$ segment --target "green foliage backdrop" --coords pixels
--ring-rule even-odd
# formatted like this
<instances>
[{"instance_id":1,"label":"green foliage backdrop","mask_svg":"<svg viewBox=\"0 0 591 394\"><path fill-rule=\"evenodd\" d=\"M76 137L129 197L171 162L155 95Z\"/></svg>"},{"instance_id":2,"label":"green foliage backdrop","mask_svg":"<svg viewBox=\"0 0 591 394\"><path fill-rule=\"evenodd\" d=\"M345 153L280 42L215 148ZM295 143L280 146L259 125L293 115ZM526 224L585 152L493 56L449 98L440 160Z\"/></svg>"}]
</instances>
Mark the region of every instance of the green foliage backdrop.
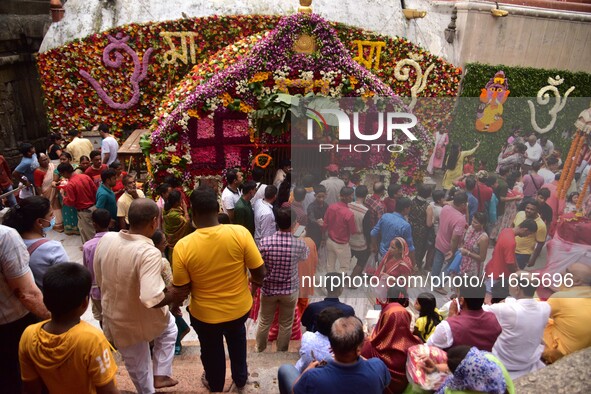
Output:
<instances>
[{"instance_id":1,"label":"green foliage backdrop","mask_svg":"<svg viewBox=\"0 0 591 394\"><path fill-rule=\"evenodd\" d=\"M549 91L550 99L548 105L537 105L536 97L539 90L548 85L548 78L559 75L565 81L557 87L562 97L571 86L576 86L570 94L563 110L559 112L554 126L546 135L562 153L564 159L570 145L572 132L574 131L574 122L581 111L589 107L591 99L591 74L581 72L577 73L561 70L551 70L472 63L466 65L464 78L461 83L460 92L450 129L450 140L461 144L463 150L471 149L479 139L482 143L476 154L477 159L485 161L488 170L494 170L500 150L513 130L518 127L522 129L522 134L529 134L534 131L530 121L531 113L527 101L530 100L535 104L537 124L542 128L550 123L551 118L548 112L554 105L556 100L553 93ZM503 70L507 79L510 92L509 99L504 103L503 126L497 133L481 133L474 128L481 90L498 70Z\"/></svg>"}]
</instances>

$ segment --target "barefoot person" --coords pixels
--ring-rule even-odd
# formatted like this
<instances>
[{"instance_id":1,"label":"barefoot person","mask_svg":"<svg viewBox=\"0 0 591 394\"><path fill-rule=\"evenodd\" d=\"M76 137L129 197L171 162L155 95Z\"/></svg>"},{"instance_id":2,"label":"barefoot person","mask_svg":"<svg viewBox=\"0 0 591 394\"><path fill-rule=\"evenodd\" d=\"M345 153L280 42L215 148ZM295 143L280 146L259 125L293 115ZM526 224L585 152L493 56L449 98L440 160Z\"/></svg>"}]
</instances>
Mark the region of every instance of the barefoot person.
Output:
<instances>
[{"instance_id":1,"label":"barefoot person","mask_svg":"<svg viewBox=\"0 0 591 394\"><path fill-rule=\"evenodd\" d=\"M155 389L177 385L178 381L172 379L172 364L177 331L174 318L168 309L169 304L179 305L188 295L188 288L183 289L173 286L166 288L161 275L162 267L161 252L155 247L151 238L157 229L159 210L155 202L149 199L137 199L130 204L128 215L130 228L116 233L112 232L104 235L97 247L94 258L94 267L96 282L101 291L101 301L103 312L103 327L105 332L121 354L132 381L138 393L154 393ZM150 352L150 341L154 342L153 357Z\"/></svg>"},{"instance_id":2,"label":"barefoot person","mask_svg":"<svg viewBox=\"0 0 591 394\"><path fill-rule=\"evenodd\" d=\"M226 359L224 347L224 337L227 347L232 375L233 384L239 391L246 385L248 374L246 355L246 331L245 324L252 306L252 298L248 285L250 271L250 281L260 286L265 275L265 269L263 260L249 231L244 226L227 224L220 225L218 221L219 206L216 194L210 187L202 186L193 191L191 198L192 217L196 230L179 241L174 248L173 257L173 285L191 288L191 299L189 307L191 324L197 333L201 346L201 359L204 371L201 381L208 390L215 392L223 392L226 373Z\"/></svg>"}]
</instances>

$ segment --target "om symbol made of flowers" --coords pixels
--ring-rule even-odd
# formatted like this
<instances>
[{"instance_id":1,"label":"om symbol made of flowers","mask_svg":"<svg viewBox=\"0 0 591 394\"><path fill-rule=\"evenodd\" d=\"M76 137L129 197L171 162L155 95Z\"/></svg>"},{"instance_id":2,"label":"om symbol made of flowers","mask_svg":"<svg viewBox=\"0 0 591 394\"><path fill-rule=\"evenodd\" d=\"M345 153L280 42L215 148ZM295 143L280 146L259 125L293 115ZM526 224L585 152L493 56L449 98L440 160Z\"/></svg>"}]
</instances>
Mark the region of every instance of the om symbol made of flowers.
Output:
<instances>
[{"instance_id":1,"label":"om symbol made of flowers","mask_svg":"<svg viewBox=\"0 0 591 394\"><path fill-rule=\"evenodd\" d=\"M420 93L426 89L427 79L431 71L435 68L435 64L429 65L424 74L421 68L421 66L418 62L424 60L422 55L411 54L410 58L404 59L397 63L394 72L396 79L400 81L407 81L410 76L410 67L414 68L416 73L416 79L415 83L411 88L411 96L412 100L408 106L411 111L415 107L417 100L418 93Z\"/></svg>"},{"instance_id":2,"label":"om symbol made of flowers","mask_svg":"<svg viewBox=\"0 0 591 394\"><path fill-rule=\"evenodd\" d=\"M107 67L118 68L122 65L123 56L119 51L123 51L132 57L134 64L134 70L131 79L131 84L133 91L133 96L127 103L117 103L109 96L103 88L86 70L79 70L80 75L89 82L91 86L95 89L100 98L110 107L114 109L128 109L133 107L139 102L140 96L140 89L139 84L147 75L148 65L153 48L147 49L142 60L140 60L137 54L127 43L130 38L119 33L114 37L110 35L108 37L110 44L106 46L103 52L103 62ZM113 51L115 55L115 61L111 60L110 55Z\"/></svg>"},{"instance_id":3,"label":"om symbol made of flowers","mask_svg":"<svg viewBox=\"0 0 591 394\"><path fill-rule=\"evenodd\" d=\"M531 114L531 124L534 130L539 133L545 133L553 129L559 112L565 107L569 94L576 88L572 86L564 93L564 98L561 97L558 88L565 80L558 75L557 74L556 78L548 77L548 85L540 89L537 94L537 103L541 105L547 105L550 101L550 92L554 94L555 100L554 106L548 111L551 118L550 124L543 128L539 126L536 120L536 110L532 101L528 99L528 103Z\"/></svg>"}]
</instances>

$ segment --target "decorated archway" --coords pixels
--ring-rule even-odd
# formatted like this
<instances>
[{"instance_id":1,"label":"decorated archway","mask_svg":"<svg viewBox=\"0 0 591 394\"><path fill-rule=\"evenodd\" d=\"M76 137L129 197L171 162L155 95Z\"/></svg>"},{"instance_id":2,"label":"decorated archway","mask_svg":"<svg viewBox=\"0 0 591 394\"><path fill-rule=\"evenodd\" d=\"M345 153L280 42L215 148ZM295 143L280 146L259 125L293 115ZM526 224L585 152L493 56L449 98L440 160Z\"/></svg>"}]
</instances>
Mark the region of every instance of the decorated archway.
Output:
<instances>
[{"instance_id":1,"label":"decorated archway","mask_svg":"<svg viewBox=\"0 0 591 394\"><path fill-rule=\"evenodd\" d=\"M192 186L198 177L219 174L228 167L249 165L253 156L266 151L271 146L289 144L291 137L288 128L276 129L271 126L261 128L256 121L268 107L271 96L277 104L276 95L317 95L325 97L396 97L392 89L353 59L328 23L317 15L297 14L282 19L275 29L264 36L250 37L215 57L204 67L195 67L185 80L169 96L161 106L164 110L157 117L151 137L150 158L154 177L158 180L169 174L180 176L188 187ZM387 151L373 156L373 168L391 172L399 170L405 174L415 169L409 184L420 179L419 168L424 163L431 143L430 135L424 128L418 127L419 139L412 146L403 141L410 149L399 161ZM219 59L226 59L228 52L248 52L242 59L207 79L212 65L220 64ZM281 112L281 106L274 106L271 110Z\"/></svg>"},{"instance_id":2,"label":"decorated archway","mask_svg":"<svg viewBox=\"0 0 591 394\"><path fill-rule=\"evenodd\" d=\"M357 61L371 68L366 59L372 59L374 48L368 53L361 49L357 58L353 59L329 23L316 15L297 14L282 19L276 28L270 32L250 36L227 47L205 62L198 65L168 94L159 106L160 110L153 122L150 140L150 159L155 179L159 180L169 174L182 178L185 184L192 186L198 177L219 175L227 168L237 166L245 167L250 165L254 156L267 151L270 147L290 144L290 132L278 132L268 127L261 128L257 121L265 110L277 111L286 110L279 105L269 107L269 97L276 95L316 95L328 97L362 97L368 99L374 96L397 97L393 89ZM388 152L371 156L370 168L388 174L392 173L408 187L423 179L421 168L425 166L431 145L430 133L420 126L418 140L411 144L406 141L398 141L407 147L405 154L392 154ZM407 79L414 72L419 84L425 79L422 90L427 86L426 79L433 66L423 74L419 61L424 60L425 54L416 54L413 61L401 62L392 73ZM446 90L430 88L430 93L444 95ZM374 42L364 41L359 44L371 47ZM441 88L441 78L431 85ZM401 71L404 66L416 66L411 70ZM447 110L441 107L440 121ZM394 60L386 59L387 67Z\"/></svg>"},{"instance_id":3,"label":"decorated archway","mask_svg":"<svg viewBox=\"0 0 591 394\"><path fill-rule=\"evenodd\" d=\"M175 112L178 107L187 105L190 96L212 87L229 68L239 67L250 54L280 30L290 39L302 20L300 15L284 18L254 15L199 18L165 22L127 25L85 38L39 55L39 67L51 130L64 132L74 128L87 128L98 121L110 124L118 136L125 137L124 131L149 127L154 134L143 146L149 150L150 140L155 142L151 150L156 178L166 173L172 173L194 182L194 175L220 174L222 166L231 166L260 151L257 146L288 143L288 135L262 134L257 136L246 118L254 111L265 110L260 100L273 92L321 94L325 86L329 87L329 96L343 97L376 94L396 95L414 100L418 97L454 97L457 91L461 70L402 38L383 36L346 25L322 21L322 31L339 43L340 59L348 59L344 74L323 77L331 82L326 86L320 75L279 75L280 70L265 63L260 75L248 75L244 89L249 90L249 84L259 86L263 94L254 94L247 101L229 91L229 96L209 97L212 105L225 108L216 117L204 114L194 117L197 108L189 108L184 112L188 130L201 129L201 133L177 134L163 119L183 112ZM386 174L393 170L408 186L423 177L420 168L430 150L424 139L415 152L409 155L382 158L376 165ZM314 86L283 86L275 83L278 76L288 81L312 80ZM451 108L436 108L429 118L448 122L451 112ZM205 159L223 157L225 162L213 165ZM188 146L204 147L192 158ZM435 131L436 122L424 124L428 131ZM309 59L320 59L324 56L321 50ZM426 110L417 106L414 112ZM180 144L178 151L173 142Z\"/></svg>"}]
</instances>

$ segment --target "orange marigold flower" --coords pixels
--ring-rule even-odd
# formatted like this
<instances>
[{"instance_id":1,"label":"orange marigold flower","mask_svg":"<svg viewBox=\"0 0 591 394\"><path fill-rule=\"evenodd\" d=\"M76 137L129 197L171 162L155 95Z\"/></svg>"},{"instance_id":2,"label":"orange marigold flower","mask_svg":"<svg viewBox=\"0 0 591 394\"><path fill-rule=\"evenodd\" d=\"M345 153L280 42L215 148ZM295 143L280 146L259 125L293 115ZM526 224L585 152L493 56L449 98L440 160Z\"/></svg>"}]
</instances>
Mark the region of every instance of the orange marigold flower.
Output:
<instances>
[{"instance_id":1,"label":"orange marigold flower","mask_svg":"<svg viewBox=\"0 0 591 394\"><path fill-rule=\"evenodd\" d=\"M270 74L267 72L258 72L251 78L250 82L259 82L264 81L268 79Z\"/></svg>"},{"instance_id":2,"label":"orange marigold flower","mask_svg":"<svg viewBox=\"0 0 591 394\"><path fill-rule=\"evenodd\" d=\"M243 102L241 102L239 107L240 111L247 113L252 111L253 109L252 107L247 104Z\"/></svg>"}]
</instances>

